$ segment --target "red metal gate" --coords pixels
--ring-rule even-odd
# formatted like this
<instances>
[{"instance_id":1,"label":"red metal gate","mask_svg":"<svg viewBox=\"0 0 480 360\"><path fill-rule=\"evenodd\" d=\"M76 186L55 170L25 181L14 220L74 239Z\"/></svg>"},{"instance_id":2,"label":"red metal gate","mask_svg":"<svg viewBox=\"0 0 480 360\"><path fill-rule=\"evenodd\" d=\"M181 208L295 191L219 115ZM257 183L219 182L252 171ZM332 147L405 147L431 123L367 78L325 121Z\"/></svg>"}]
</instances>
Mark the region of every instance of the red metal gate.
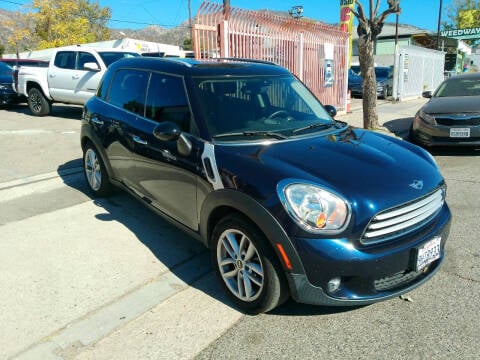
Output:
<instances>
[{"instance_id":1,"label":"red metal gate","mask_svg":"<svg viewBox=\"0 0 480 360\"><path fill-rule=\"evenodd\" d=\"M296 19L280 16L264 11L251 11L232 7L226 14L222 4L205 1L199 6L193 31L193 41L196 58L249 58L270 61L278 64L288 69L305 83L318 98L325 104L335 105L339 111L346 110L347 80L346 66L348 54L348 34L341 31L335 27L304 19Z\"/></svg>"}]
</instances>

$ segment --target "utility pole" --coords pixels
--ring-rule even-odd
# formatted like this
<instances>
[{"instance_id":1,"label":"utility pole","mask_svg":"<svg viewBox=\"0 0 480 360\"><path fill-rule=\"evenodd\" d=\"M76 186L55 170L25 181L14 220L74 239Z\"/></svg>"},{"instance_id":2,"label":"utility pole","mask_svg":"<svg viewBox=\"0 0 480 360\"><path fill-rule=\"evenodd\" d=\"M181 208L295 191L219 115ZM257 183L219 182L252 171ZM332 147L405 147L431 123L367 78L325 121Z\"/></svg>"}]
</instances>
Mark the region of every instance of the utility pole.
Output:
<instances>
[{"instance_id":1,"label":"utility pole","mask_svg":"<svg viewBox=\"0 0 480 360\"><path fill-rule=\"evenodd\" d=\"M440 27L441 23L442 5L442 0L440 0L439 7L438 23L437 30L437 50L439 50L440 46Z\"/></svg>"},{"instance_id":2,"label":"utility pole","mask_svg":"<svg viewBox=\"0 0 480 360\"><path fill-rule=\"evenodd\" d=\"M229 19L230 15L230 0L223 0L223 7L224 19L227 20Z\"/></svg>"}]
</instances>

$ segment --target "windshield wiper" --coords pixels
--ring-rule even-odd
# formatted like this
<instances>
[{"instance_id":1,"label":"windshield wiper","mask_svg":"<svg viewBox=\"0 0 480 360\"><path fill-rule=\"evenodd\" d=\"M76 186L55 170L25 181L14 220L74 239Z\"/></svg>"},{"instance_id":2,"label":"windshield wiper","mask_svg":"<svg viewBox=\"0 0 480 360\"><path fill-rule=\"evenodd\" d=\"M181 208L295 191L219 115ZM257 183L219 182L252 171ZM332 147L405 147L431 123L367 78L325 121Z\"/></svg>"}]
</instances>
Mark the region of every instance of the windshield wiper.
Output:
<instances>
[{"instance_id":1,"label":"windshield wiper","mask_svg":"<svg viewBox=\"0 0 480 360\"><path fill-rule=\"evenodd\" d=\"M214 135L211 137L216 138L218 138L234 136L257 136L268 137L278 139L284 139L288 138L288 137L279 133L267 131L245 131L241 132L236 132L226 133Z\"/></svg>"},{"instance_id":2,"label":"windshield wiper","mask_svg":"<svg viewBox=\"0 0 480 360\"><path fill-rule=\"evenodd\" d=\"M295 134L302 131L317 128L328 128L334 125L334 123L316 123L303 127L292 130L292 133Z\"/></svg>"}]
</instances>

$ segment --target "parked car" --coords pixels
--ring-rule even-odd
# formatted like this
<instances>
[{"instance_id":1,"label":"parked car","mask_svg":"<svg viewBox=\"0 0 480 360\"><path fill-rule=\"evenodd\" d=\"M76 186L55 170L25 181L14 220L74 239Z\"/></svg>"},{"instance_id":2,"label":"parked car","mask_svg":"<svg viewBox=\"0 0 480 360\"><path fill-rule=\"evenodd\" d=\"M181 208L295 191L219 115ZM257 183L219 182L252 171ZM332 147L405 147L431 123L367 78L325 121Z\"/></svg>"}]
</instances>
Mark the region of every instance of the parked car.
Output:
<instances>
[{"instance_id":1,"label":"parked car","mask_svg":"<svg viewBox=\"0 0 480 360\"><path fill-rule=\"evenodd\" d=\"M480 146L480 73L469 73L450 77L442 82L433 94L430 90L423 93L422 96L430 100L418 110L415 116L410 129L410 139L425 146L434 146L439 145L446 146L469 145Z\"/></svg>"},{"instance_id":2,"label":"parked car","mask_svg":"<svg viewBox=\"0 0 480 360\"><path fill-rule=\"evenodd\" d=\"M13 73L13 68L6 64L0 61L0 107L9 104L17 103L22 100L16 92L13 87L14 80Z\"/></svg>"},{"instance_id":3,"label":"parked car","mask_svg":"<svg viewBox=\"0 0 480 360\"><path fill-rule=\"evenodd\" d=\"M377 96L384 99L392 95L393 85L393 67L375 67L375 71L377 86L376 88ZM356 96L360 97L363 96L363 79L360 70L360 66L353 66L349 69L348 82L348 88L351 92L352 96Z\"/></svg>"},{"instance_id":4,"label":"parked car","mask_svg":"<svg viewBox=\"0 0 480 360\"><path fill-rule=\"evenodd\" d=\"M33 115L40 116L48 115L54 102L83 105L95 92L102 75L110 64L122 58L129 57L140 57L138 53L130 52L116 49L96 48L91 48L79 46L60 48L53 55L47 68L21 67L18 76L18 84L17 89L18 93L27 97L29 107Z\"/></svg>"},{"instance_id":5,"label":"parked car","mask_svg":"<svg viewBox=\"0 0 480 360\"><path fill-rule=\"evenodd\" d=\"M44 67L48 67L49 62L44 60L30 59L14 58L0 58L0 62L2 62L12 67L13 69L13 73L14 83L13 88L17 93L18 85L18 76L19 68L22 66ZM20 96L23 102L26 98L25 96Z\"/></svg>"},{"instance_id":6,"label":"parked car","mask_svg":"<svg viewBox=\"0 0 480 360\"><path fill-rule=\"evenodd\" d=\"M333 106L323 106L307 88L287 70L272 63L253 61L136 58L121 60L111 65L105 74L97 92L85 105L81 124L81 142L86 180L94 196L107 196L115 184L210 248L213 266L225 291L241 309L253 313L271 310L291 296L298 302L338 306L367 304L397 296L419 286L434 275L444 258L444 248L449 232L451 213L445 201L446 185L432 156L420 147L387 135L354 128L343 122L332 119L336 112Z\"/></svg>"}]
</instances>

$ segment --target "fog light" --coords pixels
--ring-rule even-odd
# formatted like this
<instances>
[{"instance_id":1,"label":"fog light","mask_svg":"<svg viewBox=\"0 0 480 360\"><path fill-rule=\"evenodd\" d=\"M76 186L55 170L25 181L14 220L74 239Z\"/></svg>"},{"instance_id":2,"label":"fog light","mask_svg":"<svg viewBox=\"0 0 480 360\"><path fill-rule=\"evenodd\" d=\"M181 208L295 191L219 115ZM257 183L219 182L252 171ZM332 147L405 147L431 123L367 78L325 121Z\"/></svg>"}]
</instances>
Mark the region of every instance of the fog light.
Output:
<instances>
[{"instance_id":1,"label":"fog light","mask_svg":"<svg viewBox=\"0 0 480 360\"><path fill-rule=\"evenodd\" d=\"M332 278L328 283L327 286L327 290L329 293L333 293L337 291L339 288L341 284L341 279L337 277L336 278Z\"/></svg>"}]
</instances>

